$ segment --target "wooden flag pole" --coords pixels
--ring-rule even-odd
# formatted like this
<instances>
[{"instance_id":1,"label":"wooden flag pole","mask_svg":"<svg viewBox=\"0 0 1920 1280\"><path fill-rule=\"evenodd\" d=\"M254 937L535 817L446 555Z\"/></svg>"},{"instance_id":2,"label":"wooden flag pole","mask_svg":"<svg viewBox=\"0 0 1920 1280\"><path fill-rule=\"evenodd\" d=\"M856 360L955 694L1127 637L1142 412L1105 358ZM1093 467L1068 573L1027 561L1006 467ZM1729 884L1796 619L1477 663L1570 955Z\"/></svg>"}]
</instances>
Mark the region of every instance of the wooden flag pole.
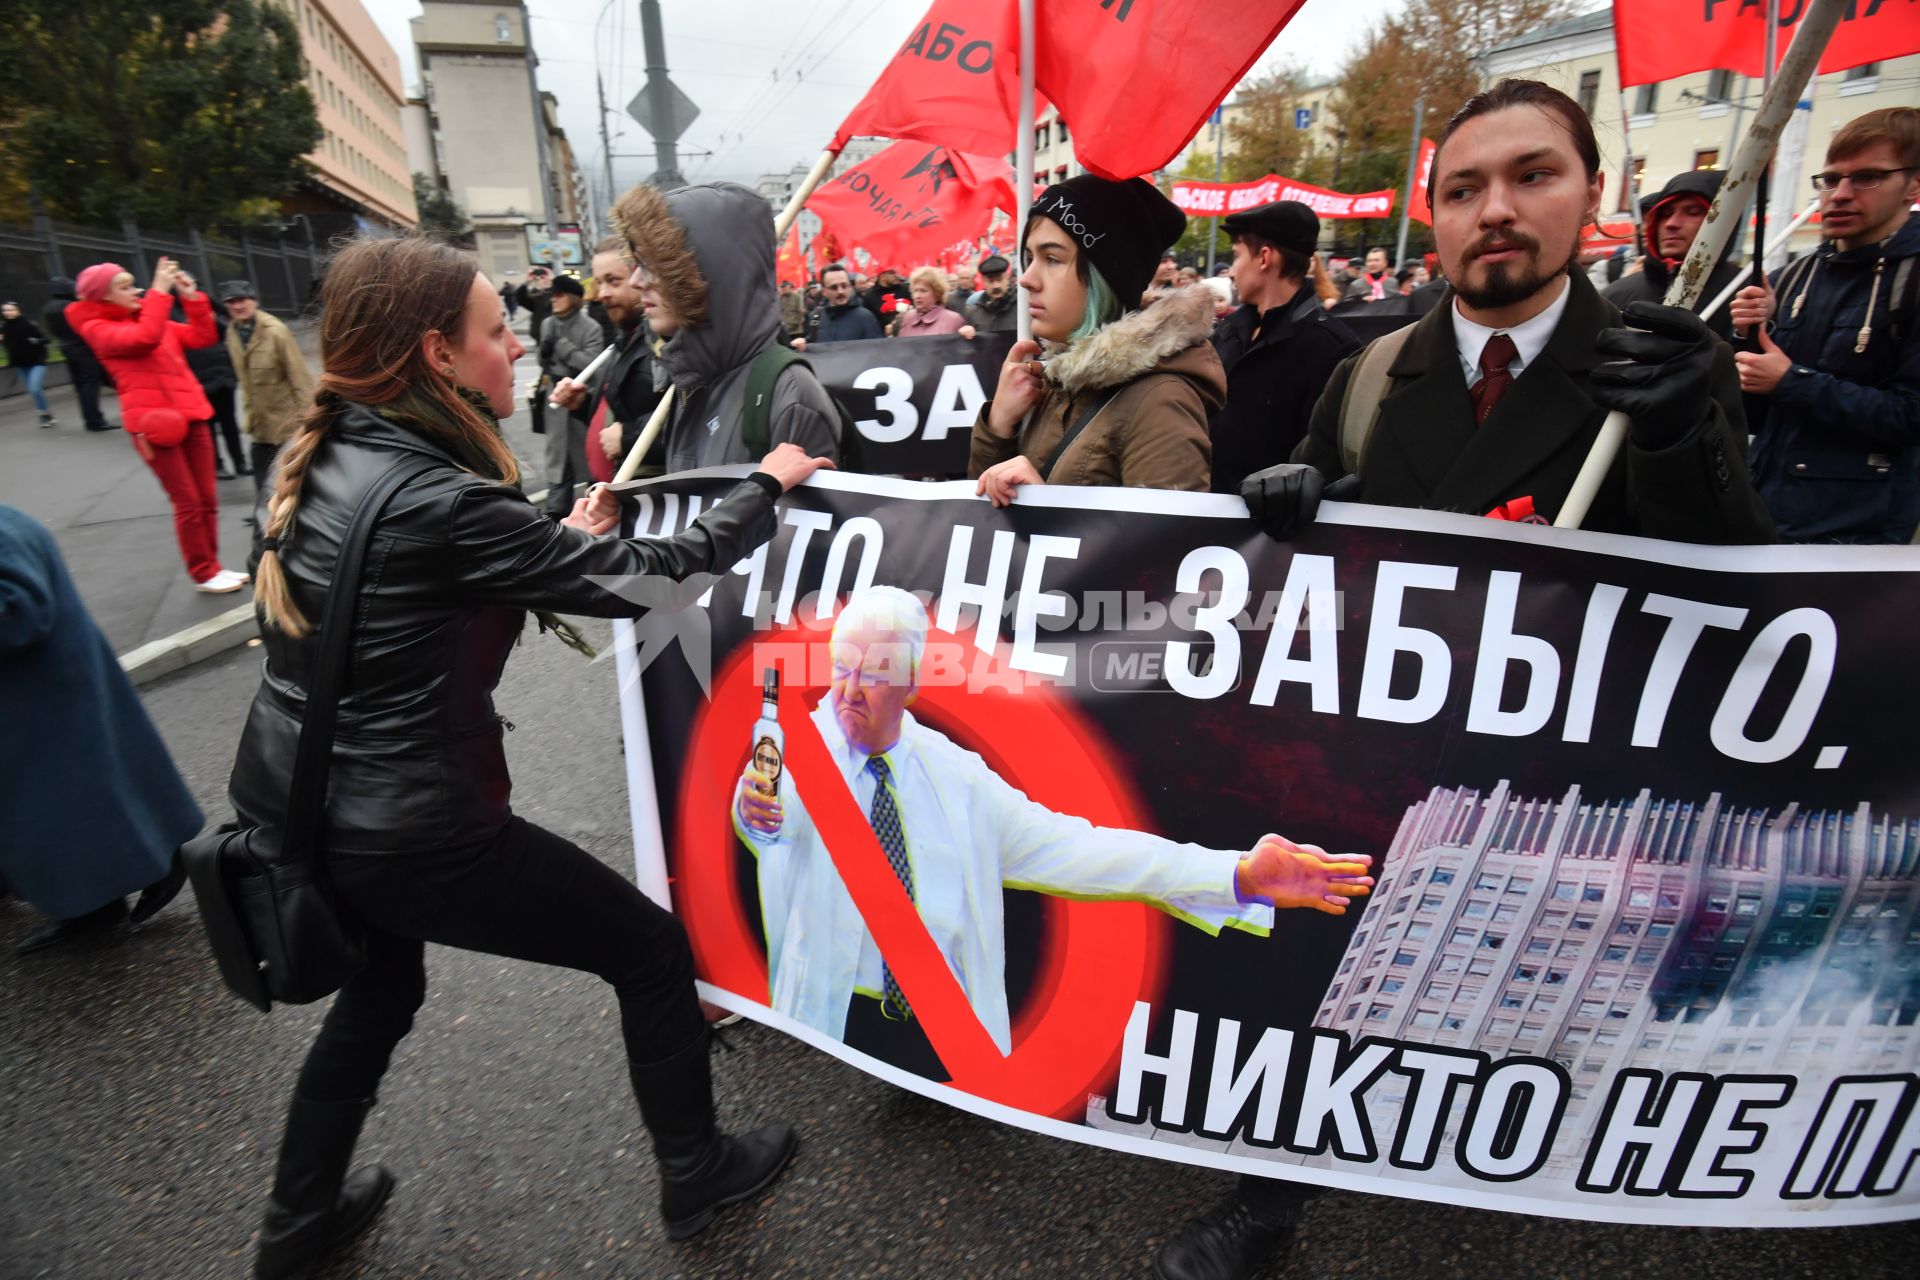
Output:
<instances>
[{"instance_id":1,"label":"wooden flag pole","mask_svg":"<svg viewBox=\"0 0 1920 1280\"><path fill-rule=\"evenodd\" d=\"M1032 338L1028 293L1019 280L1023 276L1024 234L1032 209L1034 179L1036 111L1035 64L1036 29L1034 0L1019 0L1019 46L1018 50L1020 77L1015 192L1016 200L1014 268L1016 273L1016 340L1024 342Z\"/></svg>"},{"instance_id":2,"label":"wooden flag pole","mask_svg":"<svg viewBox=\"0 0 1920 1280\"><path fill-rule=\"evenodd\" d=\"M776 246L784 240L810 195L826 178L839 153L839 149L829 148L822 153L786 206L775 219L774 230Z\"/></svg>"},{"instance_id":3,"label":"wooden flag pole","mask_svg":"<svg viewBox=\"0 0 1920 1280\"><path fill-rule=\"evenodd\" d=\"M1706 279L1736 231L1759 174L1767 167L1782 132L1832 35L1848 0L1810 0L1791 44L1701 228L1664 298L1664 305L1691 308L1704 290ZM1554 524L1559 528L1579 528L1628 434L1628 415L1615 411L1608 414Z\"/></svg>"},{"instance_id":4,"label":"wooden flag pole","mask_svg":"<svg viewBox=\"0 0 1920 1280\"><path fill-rule=\"evenodd\" d=\"M622 483L633 478L646 454L663 429L670 413L676 389L670 385L656 407L637 441L616 472L614 478L614 483Z\"/></svg>"}]
</instances>

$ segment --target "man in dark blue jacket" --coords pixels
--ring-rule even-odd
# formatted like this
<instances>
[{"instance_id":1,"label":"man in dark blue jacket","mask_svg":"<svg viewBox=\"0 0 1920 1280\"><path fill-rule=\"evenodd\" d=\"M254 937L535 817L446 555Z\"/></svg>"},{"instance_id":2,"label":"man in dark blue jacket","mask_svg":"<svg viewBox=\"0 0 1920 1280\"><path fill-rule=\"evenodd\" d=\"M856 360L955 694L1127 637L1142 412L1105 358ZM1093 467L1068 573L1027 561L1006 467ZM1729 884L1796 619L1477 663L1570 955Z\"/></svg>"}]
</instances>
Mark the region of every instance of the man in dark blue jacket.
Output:
<instances>
[{"instance_id":1,"label":"man in dark blue jacket","mask_svg":"<svg viewBox=\"0 0 1920 1280\"><path fill-rule=\"evenodd\" d=\"M1823 244L1776 275L1770 290L1751 285L1737 296L1731 313L1736 330L1759 325L1759 351L1736 354L1748 421L1756 433L1751 466L1754 482L1785 541L1841 543L1908 543L1920 519L1920 341L1915 334L1915 300L1920 288L1920 220L1910 212L1920 193L1920 108L1888 108L1864 114L1835 133L1816 184L1820 192ZM1772 311L1772 334L1761 323Z\"/></svg>"},{"instance_id":2,"label":"man in dark blue jacket","mask_svg":"<svg viewBox=\"0 0 1920 1280\"><path fill-rule=\"evenodd\" d=\"M826 298L826 305L812 312L807 318L805 335L790 343L795 350L805 350L808 343L869 339L876 339L883 336L878 320L855 294L850 274L844 266L833 264L821 272L821 282Z\"/></svg>"}]
</instances>

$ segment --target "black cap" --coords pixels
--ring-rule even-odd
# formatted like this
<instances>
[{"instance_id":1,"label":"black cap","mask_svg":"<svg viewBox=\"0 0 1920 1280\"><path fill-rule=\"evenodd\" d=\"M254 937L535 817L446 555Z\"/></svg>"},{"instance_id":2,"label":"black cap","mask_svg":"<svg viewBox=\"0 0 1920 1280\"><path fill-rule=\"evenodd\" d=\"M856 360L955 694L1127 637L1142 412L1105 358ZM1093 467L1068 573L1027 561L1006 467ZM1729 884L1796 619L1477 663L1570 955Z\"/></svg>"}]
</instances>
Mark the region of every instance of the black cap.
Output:
<instances>
[{"instance_id":1,"label":"black cap","mask_svg":"<svg viewBox=\"0 0 1920 1280\"><path fill-rule=\"evenodd\" d=\"M219 284L217 288L217 298L222 304L240 298L257 299L258 295L251 282L243 279L230 279Z\"/></svg>"},{"instance_id":2,"label":"black cap","mask_svg":"<svg viewBox=\"0 0 1920 1280\"><path fill-rule=\"evenodd\" d=\"M1230 237L1239 234L1256 235L1280 248L1310 256L1316 252L1320 226L1318 217L1306 203L1282 200L1270 203L1229 215L1222 220L1223 228Z\"/></svg>"},{"instance_id":3,"label":"black cap","mask_svg":"<svg viewBox=\"0 0 1920 1280\"><path fill-rule=\"evenodd\" d=\"M570 294L577 297L584 297L585 293L584 286L577 278L569 275L560 275L554 279L550 291L555 294Z\"/></svg>"},{"instance_id":4,"label":"black cap","mask_svg":"<svg viewBox=\"0 0 1920 1280\"><path fill-rule=\"evenodd\" d=\"M1186 225L1185 214L1152 184L1137 177L1119 183L1084 173L1038 193L1031 212L1055 222L1075 241L1114 291L1125 310L1137 310L1164 252L1182 234Z\"/></svg>"},{"instance_id":5,"label":"black cap","mask_svg":"<svg viewBox=\"0 0 1920 1280\"><path fill-rule=\"evenodd\" d=\"M983 276L996 277L1005 273L1010 269L1010 262L1002 256L995 254L984 259L979 263L978 270Z\"/></svg>"}]
</instances>

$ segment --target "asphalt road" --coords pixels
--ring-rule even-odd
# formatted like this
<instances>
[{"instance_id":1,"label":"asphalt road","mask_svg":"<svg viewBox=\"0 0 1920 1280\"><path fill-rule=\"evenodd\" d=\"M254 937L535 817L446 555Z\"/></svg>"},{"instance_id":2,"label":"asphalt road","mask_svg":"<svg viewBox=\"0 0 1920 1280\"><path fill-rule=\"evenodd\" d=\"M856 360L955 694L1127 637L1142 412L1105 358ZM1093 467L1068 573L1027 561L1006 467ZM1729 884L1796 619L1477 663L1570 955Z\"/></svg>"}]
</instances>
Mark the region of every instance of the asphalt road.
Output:
<instances>
[{"instance_id":1,"label":"asphalt road","mask_svg":"<svg viewBox=\"0 0 1920 1280\"><path fill-rule=\"evenodd\" d=\"M321 1277L543 1277L1144 1276L1152 1248L1231 1184L1228 1176L1030 1135L881 1084L776 1032L744 1024L714 1065L723 1121L738 1125L784 1116L803 1132L797 1163L772 1193L683 1247L667 1244L657 1222L655 1167L625 1081L614 1000L596 978L473 954L429 949L430 998L392 1066L360 1151L393 1167L401 1184L378 1226ZM142 930L20 958L11 947L37 918L18 902L0 907L0 1277L160 1278L244 1276L292 1076L324 1008L254 1013L220 990L187 894ZM1284 1274L1293 1277L1814 1277L1913 1275L1916 1226L1752 1232L1591 1225L1336 1193L1314 1203ZM519 811L630 871L612 671L531 632L509 665L499 707L519 728L507 739ZM145 701L204 808L218 816L237 735L257 679L258 648L247 648L148 687Z\"/></svg>"}]
</instances>

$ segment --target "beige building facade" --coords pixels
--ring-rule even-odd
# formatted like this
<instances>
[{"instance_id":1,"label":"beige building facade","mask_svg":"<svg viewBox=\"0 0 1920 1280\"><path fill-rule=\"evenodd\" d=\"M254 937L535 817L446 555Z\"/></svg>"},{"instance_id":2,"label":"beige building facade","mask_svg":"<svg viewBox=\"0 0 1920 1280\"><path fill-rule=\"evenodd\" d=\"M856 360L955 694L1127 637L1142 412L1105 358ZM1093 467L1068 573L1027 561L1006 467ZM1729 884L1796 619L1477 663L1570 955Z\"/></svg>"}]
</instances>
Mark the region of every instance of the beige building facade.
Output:
<instances>
[{"instance_id":1,"label":"beige building facade","mask_svg":"<svg viewBox=\"0 0 1920 1280\"><path fill-rule=\"evenodd\" d=\"M527 225L542 224L550 229L565 219L570 204L562 200L550 156L551 137L557 131L536 82L537 65L524 4L452 0L423 0L421 16L412 20L425 117L400 135L424 136L434 166L424 171L458 203L472 225L480 268L497 278L529 266Z\"/></svg>"},{"instance_id":2,"label":"beige building facade","mask_svg":"<svg viewBox=\"0 0 1920 1280\"><path fill-rule=\"evenodd\" d=\"M1603 211L1628 212L1622 162L1631 149L1638 193L1657 190L1676 174L1692 169L1727 168L1759 105L1762 86L1756 79L1724 71L1710 71L1628 89L1622 102L1610 9L1558 23L1482 54L1478 61L1488 82L1512 75L1546 81L1578 100L1595 123L1606 181ZM1912 106L1920 97L1920 56L1910 56L1816 77L1802 98L1804 105L1784 134L1775 169L1769 221L1780 225L1814 200L1809 178L1823 166L1828 139L1845 123L1869 111L1888 106ZM1786 253L1798 256L1818 243L1818 227L1809 221L1789 242Z\"/></svg>"},{"instance_id":3,"label":"beige building facade","mask_svg":"<svg viewBox=\"0 0 1920 1280\"><path fill-rule=\"evenodd\" d=\"M317 212L328 201L362 219L401 230L418 222L401 116L404 93L399 57L358 0L277 0L299 28L308 86L314 98L323 135L320 145L306 157L313 170L309 198L289 202L296 212Z\"/></svg>"}]
</instances>

